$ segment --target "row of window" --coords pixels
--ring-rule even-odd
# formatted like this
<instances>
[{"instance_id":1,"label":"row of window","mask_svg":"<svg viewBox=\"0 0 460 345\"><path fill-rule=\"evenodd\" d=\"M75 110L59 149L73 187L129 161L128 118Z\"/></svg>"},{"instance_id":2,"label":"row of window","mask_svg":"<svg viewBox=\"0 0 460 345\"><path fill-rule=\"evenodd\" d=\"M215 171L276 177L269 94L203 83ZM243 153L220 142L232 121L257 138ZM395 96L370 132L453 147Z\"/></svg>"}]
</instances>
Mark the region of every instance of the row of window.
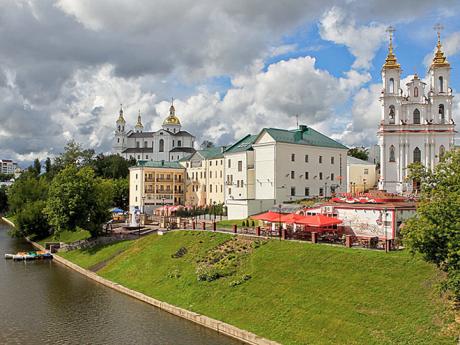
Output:
<instances>
[{"instance_id":1,"label":"row of window","mask_svg":"<svg viewBox=\"0 0 460 345\"><path fill-rule=\"evenodd\" d=\"M443 76L439 76L438 81L438 91L440 92L444 92L444 80ZM389 93L395 93L395 83L394 78L390 78L389 81L389 85L388 89ZM414 89L414 97L418 97L419 94L418 89L416 86Z\"/></svg>"},{"instance_id":2,"label":"row of window","mask_svg":"<svg viewBox=\"0 0 460 345\"><path fill-rule=\"evenodd\" d=\"M196 185L192 185L192 192L199 192L200 188L200 186ZM209 186L209 192L212 193L213 191L213 186L211 183ZM215 185L214 192L216 192L217 193L219 188L218 187L219 185ZM203 192L206 192L206 185L204 185L201 187ZM220 193L221 192L223 192L223 185L220 185Z\"/></svg>"},{"instance_id":3,"label":"row of window","mask_svg":"<svg viewBox=\"0 0 460 345\"><path fill-rule=\"evenodd\" d=\"M307 197L310 196L310 189L309 187L305 187L304 191L304 195L297 195L296 192L296 187L291 187L290 191L290 195L293 196L301 197L303 196ZM319 187L318 191L318 195L320 196L324 196L324 191L327 190L327 187L323 188L324 187ZM330 186L330 194L335 193L335 188L334 186Z\"/></svg>"},{"instance_id":4,"label":"row of window","mask_svg":"<svg viewBox=\"0 0 460 345\"><path fill-rule=\"evenodd\" d=\"M421 151L417 146L413 151L413 162L420 162L421 164ZM389 149L389 162L394 162L396 161L395 156L395 149L394 145L391 145ZM442 157L445 153L445 148L442 144L439 149L439 158L443 158Z\"/></svg>"},{"instance_id":5,"label":"row of window","mask_svg":"<svg viewBox=\"0 0 460 345\"><path fill-rule=\"evenodd\" d=\"M307 181L310 177L310 175L308 171L307 171L303 173L305 174L301 174L300 173L299 178L303 178ZM316 175L312 178L316 179L318 176L319 180L323 180L323 172L319 172L318 175ZM291 171L290 176L291 179L295 179L295 171ZM332 172L329 177L331 181L334 180L335 176L334 172L333 174Z\"/></svg>"},{"instance_id":6,"label":"row of window","mask_svg":"<svg viewBox=\"0 0 460 345\"><path fill-rule=\"evenodd\" d=\"M443 104L439 104L438 110L439 118L441 123L445 123L445 109ZM389 120L390 124L395 124L395 109L394 105L390 105L389 108ZM421 122L421 118L419 109L415 109L413 113L413 124L420 124Z\"/></svg>"},{"instance_id":7,"label":"row of window","mask_svg":"<svg viewBox=\"0 0 460 345\"><path fill-rule=\"evenodd\" d=\"M318 163L321 164L323 163L323 157L324 156L320 155L318 157ZM291 161L294 162L296 161L296 154L292 153L291 156ZM309 162L309 156L307 153L304 157L305 164ZM330 158L330 164L335 164L335 158L336 157L332 156Z\"/></svg>"},{"instance_id":8,"label":"row of window","mask_svg":"<svg viewBox=\"0 0 460 345\"><path fill-rule=\"evenodd\" d=\"M197 172L192 172L191 175L191 179L189 173L187 173L187 177L188 179L194 181L192 180L198 181L198 175L200 179L205 178L206 178L206 171L200 171L199 173ZM209 177L212 178L213 178L213 173L211 170L209 173ZM217 171L214 171L214 178L217 178L218 176ZM219 177L222 178L223 176L223 171L220 171Z\"/></svg>"}]
</instances>

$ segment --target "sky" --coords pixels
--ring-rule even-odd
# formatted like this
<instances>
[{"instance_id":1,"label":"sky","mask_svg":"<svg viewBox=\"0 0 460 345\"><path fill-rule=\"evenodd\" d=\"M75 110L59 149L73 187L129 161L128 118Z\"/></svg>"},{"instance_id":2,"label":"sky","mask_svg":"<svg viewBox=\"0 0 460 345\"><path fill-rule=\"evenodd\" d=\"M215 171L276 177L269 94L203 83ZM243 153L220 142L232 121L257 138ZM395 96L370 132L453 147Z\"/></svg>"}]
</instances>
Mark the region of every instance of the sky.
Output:
<instances>
[{"instance_id":1,"label":"sky","mask_svg":"<svg viewBox=\"0 0 460 345\"><path fill-rule=\"evenodd\" d=\"M395 52L403 71L402 78L406 81L416 72L424 79L436 45L435 23L441 23L443 48L452 67L451 86L454 92L454 118L460 123L460 76L457 71L460 64L460 2L456 0L289 0L219 0L0 0L0 159L14 159L24 167L36 158L43 159L59 154L70 139L98 152L110 152L119 109L122 102L129 128L135 125L139 109L146 130L158 130L167 114L172 97L183 128L196 135L198 143L206 139L224 146L249 133L258 133L262 127L295 128L297 119L348 146L368 146L377 143L376 132L380 117L381 68L388 50L387 26L395 26L394 40Z\"/></svg>"}]
</instances>

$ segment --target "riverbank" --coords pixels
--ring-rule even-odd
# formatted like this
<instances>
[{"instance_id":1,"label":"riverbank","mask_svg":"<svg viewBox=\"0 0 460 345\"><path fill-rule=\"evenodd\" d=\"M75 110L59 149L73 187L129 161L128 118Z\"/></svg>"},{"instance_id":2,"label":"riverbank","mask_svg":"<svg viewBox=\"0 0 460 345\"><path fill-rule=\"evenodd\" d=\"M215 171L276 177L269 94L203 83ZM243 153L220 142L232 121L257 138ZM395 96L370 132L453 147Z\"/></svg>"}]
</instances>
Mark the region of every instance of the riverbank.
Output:
<instances>
[{"instance_id":1,"label":"riverbank","mask_svg":"<svg viewBox=\"0 0 460 345\"><path fill-rule=\"evenodd\" d=\"M233 246L234 237L230 235L198 231L175 231L162 236L151 235L134 242L117 255L107 253L107 257L99 254L104 263L94 276L105 279L111 283L163 303L178 306L179 313L190 313L193 318L203 314L284 344L313 344L336 343L363 344L455 344L458 328L448 302L437 294L436 287L442 277L434 267L404 252L383 253L273 240L255 243L243 242ZM65 253L77 264L99 253L93 252Z\"/></svg>"}]
</instances>

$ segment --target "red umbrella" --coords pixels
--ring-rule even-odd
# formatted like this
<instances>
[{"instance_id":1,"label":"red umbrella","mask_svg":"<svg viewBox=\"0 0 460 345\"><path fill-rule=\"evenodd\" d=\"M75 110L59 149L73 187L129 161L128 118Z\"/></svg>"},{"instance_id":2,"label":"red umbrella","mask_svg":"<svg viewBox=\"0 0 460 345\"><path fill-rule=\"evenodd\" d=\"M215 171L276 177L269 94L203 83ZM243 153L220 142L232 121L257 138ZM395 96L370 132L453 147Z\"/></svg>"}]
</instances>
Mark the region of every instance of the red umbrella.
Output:
<instances>
[{"instance_id":1,"label":"red umbrella","mask_svg":"<svg viewBox=\"0 0 460 345\"><path fill-rule=\"evenodd\" d=\"M342 223L342 220L336 218L330 217L321 214L318 214L310 216L305 216L301 219L295 222L297 224L302 224L310 226L319 227L323 227L340 224Z\"/></svg>"},{"instance_id":2,"label":"red umbrella","mask_svg":"<svg viewBox=\"0 0 460 345\"><path fill-rule=\"evenodd\" d=\"M269 211L255 216L253 216L250 218L257 220L270 221L268 222L278 221L282 215L283 214L275 212Z\"/></svg>"}]
</instances>

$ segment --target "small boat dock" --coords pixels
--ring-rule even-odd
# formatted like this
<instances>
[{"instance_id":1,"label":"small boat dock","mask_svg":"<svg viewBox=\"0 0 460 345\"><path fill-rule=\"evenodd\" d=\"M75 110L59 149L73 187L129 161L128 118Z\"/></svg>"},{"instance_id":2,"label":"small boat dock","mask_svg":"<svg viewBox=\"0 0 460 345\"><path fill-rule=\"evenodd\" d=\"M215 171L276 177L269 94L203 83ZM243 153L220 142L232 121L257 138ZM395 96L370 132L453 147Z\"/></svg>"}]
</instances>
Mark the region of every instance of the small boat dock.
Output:
<instances>
[{"instance_id":1,"label":"small boat dock","mask_svg":"<svg viewBox=\"0 0 460 345\"><path fill-rule=\"evenodd\" d=\"M51 259L53 258L52 254L48 251L29 251L27 252L19 252L15 254L5 254L5 259L10 259L16 261L34 260L43 259Z\"/></svg>"}]
</instances>

